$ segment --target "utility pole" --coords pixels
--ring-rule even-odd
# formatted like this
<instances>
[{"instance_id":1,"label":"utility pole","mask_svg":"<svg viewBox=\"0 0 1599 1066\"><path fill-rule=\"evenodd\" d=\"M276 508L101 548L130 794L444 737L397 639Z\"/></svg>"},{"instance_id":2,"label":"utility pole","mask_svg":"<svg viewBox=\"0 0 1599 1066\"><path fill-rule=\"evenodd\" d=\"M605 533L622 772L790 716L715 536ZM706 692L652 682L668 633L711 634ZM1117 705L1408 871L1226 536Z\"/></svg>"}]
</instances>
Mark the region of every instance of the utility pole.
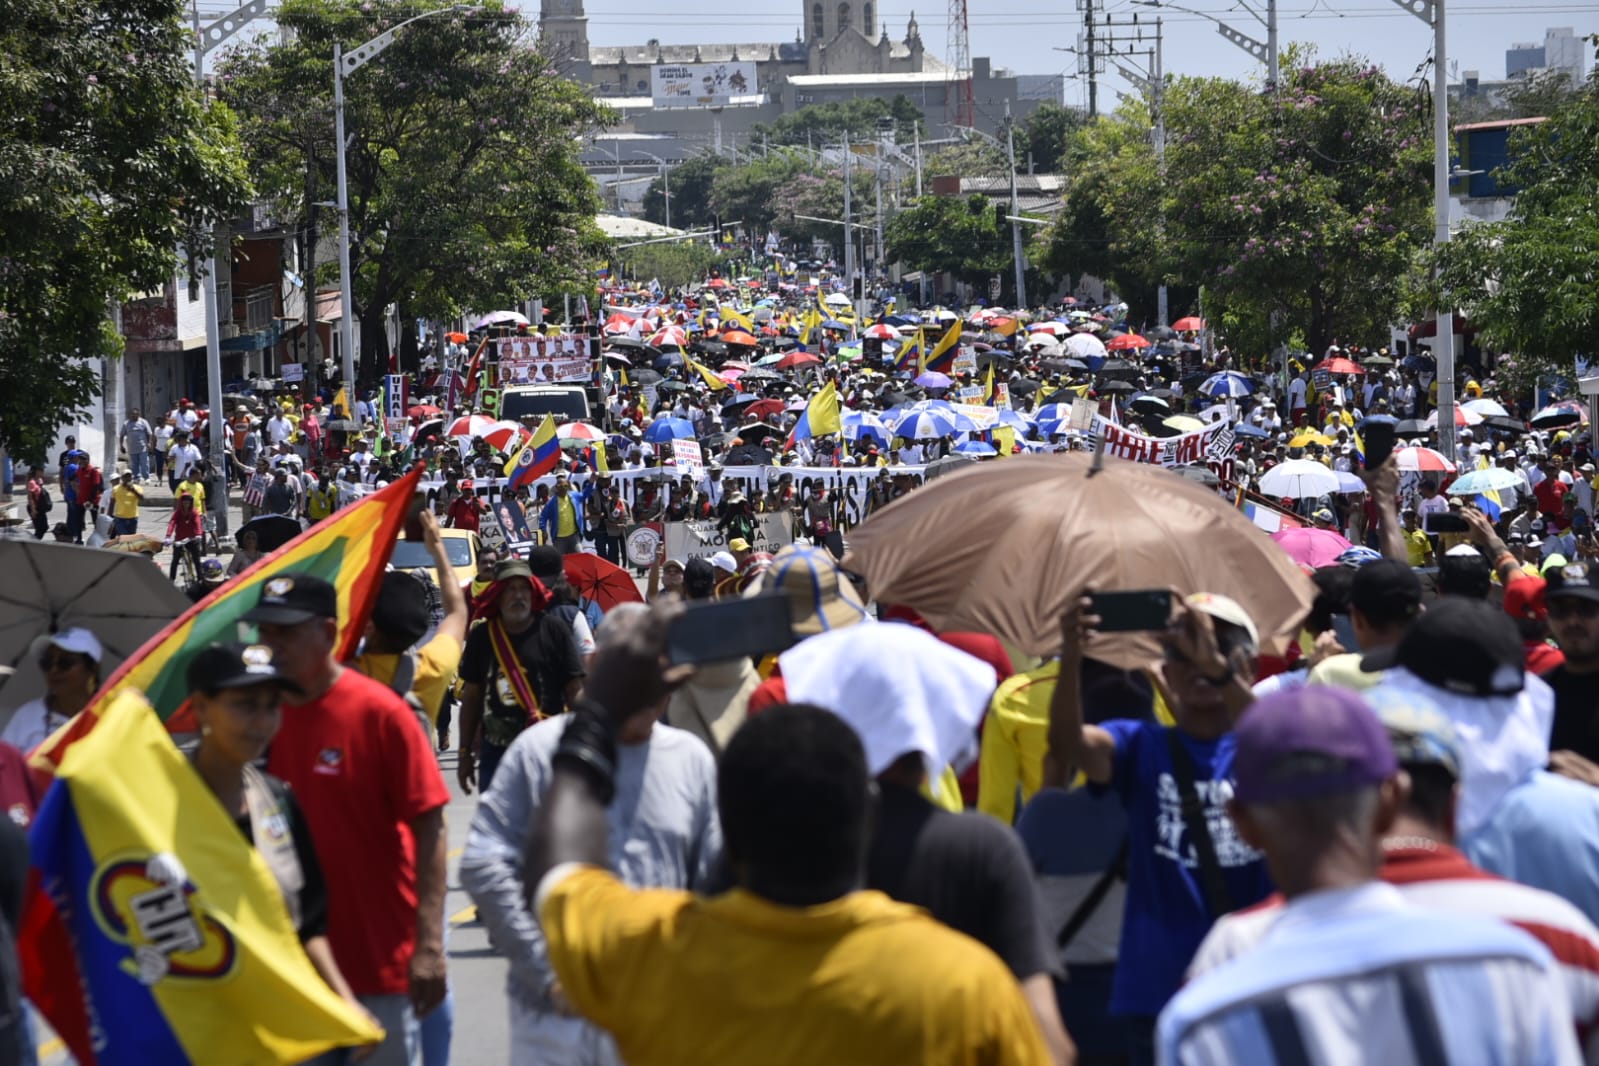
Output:
<instances>
[{"instance_id":1,"label":"utility pole","mask_svg":"<svg viewBox=\"0 0 1599 1066\"><path fill-rule=\"evenodd\" d=\"M1102 4L1102 0L1078 0L1078 7L1084 16L1084 32L1080 40L1079 57L1079 73L1086 75L1088 90L1088 113L1090 120L1097 118L1097 75L1102 69L1096 47L1095 15Z\"/></svg>"},{"instance_id":2,"label":"utility pole","mask_svg":"<svg viewBox=\"0 0 1599 1066\"><path fill-rule=\"evenodd\" d=\"M1016 297L1016 310L1025 310L1027 306L1025 286L1025 269L1024 246L1020 223L1013 220L1020 215L1014 140L1014 124L1009 103L1007 99L1005 113L1006 146L1010 184L1010 213L1013 217L1012 226Z\"/></svg>"},{"instance_id":3,"label":"utility pole","mask_svg":"<svg viewBox=\"0 0 1599 1066\"><path fill-rule=\"evenodd\" d=\"M228 534L228 507L226 461L227 422L224 416L220 348L220 330L216 278L218 268L215 244L218 227L213 225L211 247L205 268L203 303L206 334L206 369L208 381L208 461L211 471L208 499L220 504L215 515L215 531L219 538ZM192 6L195 38L194 56L196 84L205 97L204 62L206 54L237 33L252 20L266 14L267 0L250 0L228 15L205 27L200 20L198 0Z\"/></svg>"},{"instance_id":4,"label":"utility pole","mask_svg":"<svg viewBox=\"0 0 1599 1066\"><path fill-rule=\"evenodd\" d=\"M845 274L850 297L851 305L856 310L857 320L861 317L855 279L855 263L853 221L852 214L851 159L852 149L847 135L843 143L844 154L843 169L844 197L844 228Z\"/></svg>"},{"instance_id":5,"label":"utility pole","mask_svg":"<svg viewBox=\"0 0 1599 1066\"><path fill-rule=\"evenodd\" d=\"M1163 35L1162 19L1156 18L1153 47L1136 50L1130 42L1122 52L1115 51L1114 36L1108 35L1104 46L1108 57L1121 75L1145 93L1151 109L1153 145L1156 155L1158 173L1164 186L1166 135L1164 112ZM1169 312L1167 286L1163 280L1158 289L1157 304L1158 325L1167 325ZM1144 36L1135 13L1129 28L1136 31L1136 42L1143 43ZM1133 56L1143 56L1148 65L1141 70L1127 64L1134 62ZM1165 228L1163 214L1157 221L1157 236L1163 241Z\"/></svg>"}]
</instances>

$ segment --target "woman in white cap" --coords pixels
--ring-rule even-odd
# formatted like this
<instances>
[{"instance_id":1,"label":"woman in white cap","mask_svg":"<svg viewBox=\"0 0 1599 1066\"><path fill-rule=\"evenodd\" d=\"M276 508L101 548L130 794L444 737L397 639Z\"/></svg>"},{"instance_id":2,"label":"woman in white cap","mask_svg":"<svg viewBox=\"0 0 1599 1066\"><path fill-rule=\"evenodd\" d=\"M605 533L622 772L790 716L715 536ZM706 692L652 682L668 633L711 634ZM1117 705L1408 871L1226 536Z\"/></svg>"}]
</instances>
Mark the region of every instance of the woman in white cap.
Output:
<instances>
[{"instance_id":1,"label":"woman in white cap","mask_svg":"<svg viewBox=\"0 0 1599 1066\"><path fill-rule=\"evenodd\" d=\"M32 649L44 679L45 694L18 707L0 736L1 740L25 752L31 751L85 707L100 684L99 670L103 652L100 642L88 629L74 627L36 639Z\"/></svg>"}]
</instances>

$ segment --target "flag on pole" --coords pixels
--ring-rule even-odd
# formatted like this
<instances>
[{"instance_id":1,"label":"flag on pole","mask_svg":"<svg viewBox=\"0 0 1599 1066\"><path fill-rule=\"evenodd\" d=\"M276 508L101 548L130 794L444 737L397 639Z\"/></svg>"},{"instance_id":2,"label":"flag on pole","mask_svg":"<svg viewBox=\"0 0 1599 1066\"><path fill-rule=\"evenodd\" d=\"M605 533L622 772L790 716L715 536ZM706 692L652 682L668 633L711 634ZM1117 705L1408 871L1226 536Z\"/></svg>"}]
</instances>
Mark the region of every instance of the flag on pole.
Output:
<instances>
[{"instance_id":1,"label":"flag on pole","mask_svg":"<svg viewBox=\"0 0 1599 1066\"><path fill-rule=\"evenodd\" d=\"M689 369L699 374L711 390L716 391L731 388L728 384L703 364L685 355L685 361Z\"/></svg>"},{"instance_id":2,"label":"flag on pole","mask_svg":"<svg viewBox=\"0 0 1599 1066\"><path fill-rule=\"evenodd\" d=\"M927 348L927 343L924 329L918 327L913 340L904 344L896 355L894 367L896 372L906 372L917 373L922 360L926 356Z\"/></svg>"},{"instance_id":3,"label":"flag on pole","mask_svg":"<svg viewBox=\"0 0 1599 1066\"><path fill-rule=\"evenodd\" d=\"M792 448L796 441L822 435L840 433L842 429L839 397L835 383L830 380L826 386L815 394L794 425L785 447Z\"/></svg>"},{"instance_id":4,"label":"flag on pole","mask_svg":"<svg viewBox=\"0 0 1599 1066\"><path fill-rule=\"evenodd\" d=\"M952 374L954 360L957 353L963 325L957 320L945 333L926 356L917 373L932 371L947 374Z\"/></svg>"},{"instance_id":5,"label":"flag on pole","mask_svg":"<svg viewBox=\"0 0 1599 1066\"><path fill-rule=\"evenodd\" d=\"M347 419L353 419L346 386L341 385L332 398L331 405L335 412Z\"/></svg>"},{"instance_id":6,"label":"flag on pole","mask_svg":"<svg viewBox=\"0 0 1599 1066\"><path fill-rule=\"evenodd\" d=\"M996 398L995 368L994 363L990 361L983 390L983 404L991 406L995 404Z\"/></svg>"},{"instance_id":7,"label":"flag on pole","mask_svg":"<svg viewBox=\"0 0 1599 1066\"><path fill-rule=\"evenodd\" d=\"M116 1063L271 1064L303 1062L333 1048L377 1042L383 1034L324 983L303 950L275 876L164 729L156 711L135 690L121 685L100 707L98 726L64 753L30 831L32 869L19 944L27 992L81 1066Z\"/></svg>"},{"instance_id":8,"label":"flag on pole","mask_svg":"<svg viewBox=\"0 0 1599 1066\"><path fill-rule=\"evenodd\" d=\"M529 484L555 468L561 455L557 432L552 416L546 415L537 430L504 465L504 474L509 480L503 491L511 492L520 487Z\"/></svg>"},{"instance_id":9,"label":"flag on pole","mask_svg":"<svg viewBox=\"0 0 1599 1066\"><path fill-rule=\"evenodd\" d=\"M333 655L341 662L353 656L424 468L420 464L386 487L333 514L257 562L184 613L130 656L102 686L88 706L36 749L31 761L37 769L52 771L69 747L91 732L113 698L123 690L140 690L172 732L192 732L196 727L187 704L186 668L193 652L220 640L233 640L243 615L256 606L262 585L284 574L310 574L332 583L338 593L339 627Z\"/></svg>"}]
</instances>

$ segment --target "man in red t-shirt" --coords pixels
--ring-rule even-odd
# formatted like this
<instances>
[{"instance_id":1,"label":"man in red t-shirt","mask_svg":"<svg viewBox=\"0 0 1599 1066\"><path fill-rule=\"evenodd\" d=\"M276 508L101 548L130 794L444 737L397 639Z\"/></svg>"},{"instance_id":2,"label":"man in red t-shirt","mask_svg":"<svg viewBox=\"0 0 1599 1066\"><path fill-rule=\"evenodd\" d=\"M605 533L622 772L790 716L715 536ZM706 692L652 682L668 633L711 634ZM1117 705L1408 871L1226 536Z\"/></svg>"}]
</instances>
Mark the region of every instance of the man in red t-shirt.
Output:
<instances>
[{"instance_id":1,"label":"man in red t-shirt","mask_svg":"<svg viewBox=\"0 0 1599 1066\"><path fill-rule=\"evenodd\" d=\"M370 1066L407 1066L418 1048L418 1019L442 1003L446 991L443 928L447 844L443 810L450 797L418 718L392 690L336 662L337 595L332 585L310 575L288 574L268 580L247 620L256 623L280 670L307 694L303 703L285 705L281 728L270 748L267 770L292 786L306 815L328 885L331 948L353 991L382 1024L388 1036L366 1062Z\"/></svg>"}]
</instances>

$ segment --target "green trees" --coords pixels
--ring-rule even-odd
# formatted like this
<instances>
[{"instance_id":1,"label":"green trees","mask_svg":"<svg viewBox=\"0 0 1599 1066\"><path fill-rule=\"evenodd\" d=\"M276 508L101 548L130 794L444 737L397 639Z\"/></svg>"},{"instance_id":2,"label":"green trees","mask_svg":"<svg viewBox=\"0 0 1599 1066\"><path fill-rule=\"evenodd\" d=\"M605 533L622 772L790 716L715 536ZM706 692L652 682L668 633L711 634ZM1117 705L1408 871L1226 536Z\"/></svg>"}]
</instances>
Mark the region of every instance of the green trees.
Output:
<instances>
[{"instance_id":1,"label":"green trees","mask_svg":"<svg viewBox=\"0 0 1599 1066\"><path fill-rule=\"evenodd\" d=\"M1017 130L1016 151L1019 169L1026 170L1030 161L1033 172L1040 173L1058 173L1066 156L1071 136L1087 124L1087 113L1046 102L1021 122Z\"/></svg>"},{"instance_id":2,"label":"green trees","mask_svg":"<svg viewBox=\"0 0 1599 1066\"><path fill-rule=\"evenodd\" d=\"M712 222L711 194L713 179L718 171L732 165L728 160L708 152L684 161L669 171L671 202L671 225L684 229L702 229ZM661 225L666 223L666 199L662 181L658 176L648 187L643 202L644 218Z\"/></svg>"},{"instance_id":3,"label":"green trees","mask_svg":"<svg viewBox=\"0 0 1599 1066\"><path fill-rule=\"evenodd\" d=\"M1434 257L1445 298L1470 316L1486 342L1518 354L1523 378L1545 370L1571 375L1577 356L1595 357L1599 327L1599 84L1592 82L1551 109L1547 122L1514 131L1509 149L1513 162L1497 179L1520 188L1510 214L1503 222L1466 224Z\"/></svg>"},{"instance_id":4,"label":"green trees","mask_svg":"<svg viewBox=\"0 0 1599 1066\"><path fill-rule=\"evenodd\" d=\"M183 21L188 6L175 0L0 0L0 185L6 192L0 199L0 443L25 460L42 461L56 426L77 416L99 390L83 359L120 356L121 342L108 320L108 305L134 291L158 287L171 278L180 244L197 253L208 249L210 228L246 203L249 189L230 114L225 108L204 109L188 61L193 42Z\"/></svg>"},{"instance_id":5,"label":"green trees","mask_svg":"<svg viewBox=\"0 0 1599 1066\"><path fill-rule=\"evenodd\" d=\"M1110 278L1129 296L1165 281L1170 284L1206 287L1208 313L1226 327L1234 346L1259 353L1286 336L1273 322L1299 328L1312 351L1338 340L1369 340L1394 320L1404 279L1431 234L1431 141L1425 100L1355 57L1305 66L1289 55L1280 96L1259 95L1242 85L1217 79L1178 78L1165 89L1167 151L1163 169L1155 162L1148 111L1139 101L1074 135L1067 168L1070 178L1063 217L1046 237L1045 264L1060 273L1083 271Z\"/></svg>"},{"instance_id":6,"label":"green trees","mask_svg":"<svg viewBox=\"0 0 1599 1066\"><path fill-rule=\"evenodd\" d=\"M605 245L592 220L599 205L593 184L579 163L577 135L609 117L580 86L559 76L550 60L532 47L533 27L513 9L477 8L408 27L380 58L353 75L346 83L349 189L355 305L362 324L361 379L370 381L383 364L384 318L389 305L398 305L401 319L454 316L464 308L493 306L533 293L588 292L591 271ZM401 8L353 0L283 0L276 21L294 34L287 45L259 41L232 53L222 66L223 96L241 116L252 172L283 218L304 221L318 200L333 199L336 166L332 142L332 53L335 40L353 48L422 9L447 7L443 0L418 0Z\"/></svg>"},{"instance_id":7,"label":"green trees","mask_svg":"<svg viewBox=\"0 0 1599 1066\"><path fill-rule=\"evenodd\" d=\"M921 111L906 97L898 94L892 101L870 98L811 105L782 116L768 124L758 124L752 128L753 140L773 146L806 146L820 149L830 142L837 143L846 135L855 140L872 140L879 135L879 119L893 120L895 133L901 143L909 143L922 123Z\"/></svg>"},{"instance_id":8,"label":"green trees","mask_svg":"<svg viewBox=\"0 0 1599 1066\"><path fill-rule=\"evenodd\" d=\"M1014 285L1009 275L1013 264L1011 230L1002 205L991 205L984 196L972 196L968 198L925 196L894 217L885 230L885 251L890 259L897 259L916 270L951 273L967 283L986 287L990 275L1003 274L1007 284Z\"/></svg>"}]
</instances>

